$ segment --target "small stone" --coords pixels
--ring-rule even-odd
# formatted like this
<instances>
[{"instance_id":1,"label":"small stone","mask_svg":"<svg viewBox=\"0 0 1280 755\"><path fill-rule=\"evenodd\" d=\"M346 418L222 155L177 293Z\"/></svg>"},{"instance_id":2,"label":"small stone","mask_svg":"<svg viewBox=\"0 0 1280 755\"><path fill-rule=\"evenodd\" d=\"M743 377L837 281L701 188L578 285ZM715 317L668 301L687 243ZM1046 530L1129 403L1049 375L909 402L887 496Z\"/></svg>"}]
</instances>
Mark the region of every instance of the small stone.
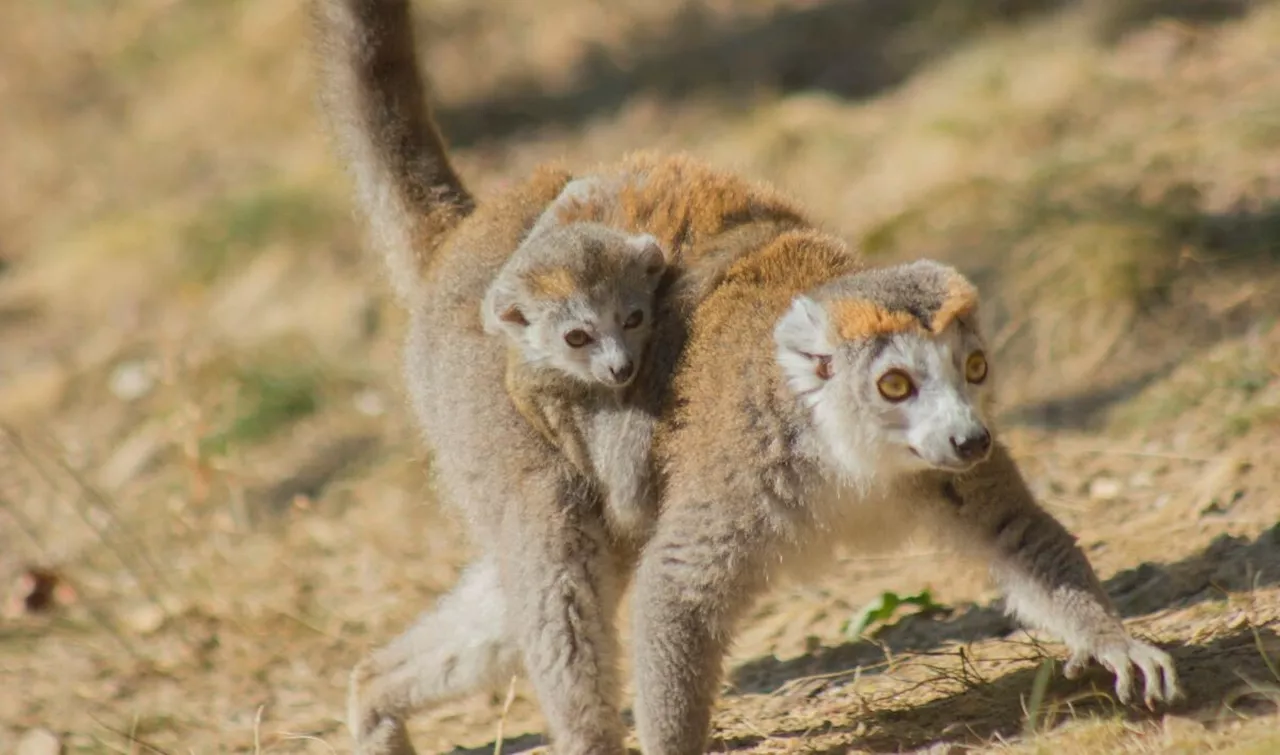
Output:
<instances>
[{"instance_id":1,"label":"small stone","mask_svg":"<svg viewBox=\"0 0 1280 755\"><path fill-rule=\"evenodd\" d=\"M1117 499L1121 494L1123 489L1121 484L1117 479L1106 477L1101 477L1093 479L1089 486L1089 495L1091 499L1099 501L1109 501Z\"/></svg>"},{"instance_id":2,"label":"small stone","mask_svg":"<svg viewBox=\"0 0 1280 755\"><path fill-rule=\"evenodd\" d=\"M365 389L354 396L353 401L355 409L361 414L370 417L381 417L386 411L385 403L380 393L371 389Z\"/></svg>"},{"instance_id":3,"label":"small stone","mask_svg":"<svg viewBox=\"0 0 1280 755\"><path fill-rule=\"evenodd\" d=\"M153 388L155 384L155 378L150 368L144 362L134 361L119 364L112 373L110 380L110 389L113 395L126 402L131 402L146 396Z\"/></svg>"},{"instance_id":4,"label":"small stone","mask_svg":"<svg viewBox=\"0 0 1280 755\"><path fill-rule=\"evenodd\" d=\"M127 610L121 617L122 622L136 633L144 635L153 633L162 626L166 618L166 612L162 607L151 603L144 603Z\"/></svg>"},{"instance_id":5,"label":"small stone","mask_svg":"<svg viewBox=\"0 0 1280 755\"><path fill-rule=\"evenodd\" d=\"M58 737L52 732L43 728L36 728L26 732L19 741L16 751L18 755L59 755L62 751L62 745Z\"/></svg>"}]
</instances>

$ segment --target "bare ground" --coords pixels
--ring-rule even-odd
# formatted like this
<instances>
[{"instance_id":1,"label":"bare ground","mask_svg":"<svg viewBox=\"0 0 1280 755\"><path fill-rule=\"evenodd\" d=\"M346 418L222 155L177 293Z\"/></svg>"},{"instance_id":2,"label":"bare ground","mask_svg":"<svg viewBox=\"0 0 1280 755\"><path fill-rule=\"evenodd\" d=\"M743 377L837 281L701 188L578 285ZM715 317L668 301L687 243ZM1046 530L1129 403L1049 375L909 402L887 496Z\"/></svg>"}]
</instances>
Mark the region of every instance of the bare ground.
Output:
<instances>
[{"instance_id":1,"label":"bare ground","mask_svg":"<svg viewBox=\"0 0 1280 755\"><path fill-rule=\"evenodd\" d=\"M1280 9L1275 2L1139 0L820 1L463 3L419 2L442 118L467 177L483 192L554 156L585 164L640 147L680 148L781 185L877 260L935 256L957 264L981 283L1004 403L1004 431L1041 500L1077 534L1132 626L1176 655L1190 694L1172 711L1125 710L1112 700L1105 673L1072 682L1042 671L1063 649L1007 623L977 568L949 561L922 542L886 557L846 553L810 584L782 587L761 604L737 644L716 721L716 752L1280 752L1280 378ZM395 375L400 318L362 249L344 184L316 117L300 12L294 3L57 0L0 7L0 165L0 481L0 751L43 726L70 752L342 751L345 673L364 650L389 638L450 584L469 553L460 529L435 506ZM521 681L510 701L478 695L425 714L413 724L421 750L518 751L540 746L541 719ZM914 592L926 586L949 612L902 618L858 641L843 633L846 620L880 591Z\"/></svg>"}]
</instances>

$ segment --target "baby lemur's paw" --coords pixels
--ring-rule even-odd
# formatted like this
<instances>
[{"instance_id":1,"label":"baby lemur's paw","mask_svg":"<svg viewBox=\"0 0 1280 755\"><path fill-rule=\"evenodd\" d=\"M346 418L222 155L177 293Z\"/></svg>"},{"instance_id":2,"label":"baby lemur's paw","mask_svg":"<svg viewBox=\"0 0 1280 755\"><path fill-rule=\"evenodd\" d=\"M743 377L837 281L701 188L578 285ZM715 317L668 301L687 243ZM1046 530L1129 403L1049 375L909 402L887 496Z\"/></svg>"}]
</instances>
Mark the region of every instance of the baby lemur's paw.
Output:
<instances>
[{"instance_id":1,"label":"baby lemur's paw","mask_svg":"<svg viewBox=\"0 0 1280 755\"><path fill-rule=\"evenodd\" d=\"M1130 704L1133 700L1135 667L1143 679L1143 699L1148 708L1154 709L1157 703L1172 701L1182 696L1173 659L1164 651L1124 633L1117 633L1098 638L1085 647L1075 650L1065 666L1064 673L1071 680L1079 676L1092 658L1116 675L1116 693L1121 703Z\"/></svg>"}]
</instances>

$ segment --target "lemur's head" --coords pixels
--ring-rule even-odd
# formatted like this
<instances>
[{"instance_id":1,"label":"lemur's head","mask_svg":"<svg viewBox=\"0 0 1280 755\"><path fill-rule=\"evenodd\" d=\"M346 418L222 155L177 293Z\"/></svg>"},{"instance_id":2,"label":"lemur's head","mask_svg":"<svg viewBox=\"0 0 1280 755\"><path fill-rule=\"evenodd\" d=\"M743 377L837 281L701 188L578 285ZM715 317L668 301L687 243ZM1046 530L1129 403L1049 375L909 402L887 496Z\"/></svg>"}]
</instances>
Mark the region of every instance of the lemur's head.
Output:
<instances>
[{"instance_id":1,"label":"lemur's head","mask_svg":"<svg viewBox=\"0 0 1280 755\"><path fill-rule=\"evenodd\" d=\"M650 334L655 291L666 267L666 259L657 241L647 234L633 235L590 222L553 226L532 236L520 246L491 285L482 304L486 331L506 334L528 363L559 370L582 381L617 388L628 386L636 374Z\"/></svg>"},{"instance_id":2,"label":"lemur's head","mask_svg":"<svg viewBox=\"0 0 1280 755\"><path fill-rule=\"evenodd\" d=\"M992 378L977 320L978 295L974 286L954 269L930 260L847 275L795 299L774 330L777 359L790 388L811 411L817 434L831 460L847 478L865 481L882 474L924 469L963 471L988 458L993 441L988 419L993 401Z\"/></svg>"}]
</instances>

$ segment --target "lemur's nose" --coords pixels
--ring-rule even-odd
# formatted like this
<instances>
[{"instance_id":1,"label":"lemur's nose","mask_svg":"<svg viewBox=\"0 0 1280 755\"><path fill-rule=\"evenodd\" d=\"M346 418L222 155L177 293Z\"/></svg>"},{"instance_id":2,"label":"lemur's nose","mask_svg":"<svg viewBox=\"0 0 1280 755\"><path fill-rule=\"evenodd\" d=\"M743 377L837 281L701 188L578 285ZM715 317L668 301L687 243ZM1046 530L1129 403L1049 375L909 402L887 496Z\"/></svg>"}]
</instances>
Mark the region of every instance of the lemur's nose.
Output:
<instances>
[{"instance_id":1,"label":"lemur's nose","mask_svg":"<svg viewBox=\"0 0 1280 755\"><path fill-rule=\"evenodd\" d=\"M628 361L618 367L611 367L610 372L615 381L619 383L624 383L629 380L635 371L635 367L633 361Z\"/></svg>"},{"instance_id":2,"label":"lemur's nose","mask_svg":"<svg viewBox=\"0 0 1280 755\"><path fill-rule=\"evenodd\" d=\"M965 461L969 461L981 458L988 452L991 446L991 437L989 431L984 428L979 432L964 438L951 437L951 443L958 456Z\"/></svg>"}]
</instances>

